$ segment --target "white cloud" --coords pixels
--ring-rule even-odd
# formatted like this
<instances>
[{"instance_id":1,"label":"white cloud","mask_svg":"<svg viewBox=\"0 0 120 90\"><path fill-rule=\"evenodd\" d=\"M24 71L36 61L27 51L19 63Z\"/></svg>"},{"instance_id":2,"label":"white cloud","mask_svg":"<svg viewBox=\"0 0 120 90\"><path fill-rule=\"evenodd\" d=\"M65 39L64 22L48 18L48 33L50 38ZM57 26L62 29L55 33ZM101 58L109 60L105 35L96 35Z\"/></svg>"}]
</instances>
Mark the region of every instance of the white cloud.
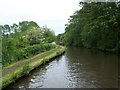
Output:
<instances>
[{"instance_id":1,"label":"white cloud","mask_svg":"<svg viewBox=\"0 0 120 90\"><path fill-rule=\"evenodd\" d=\"M30 20L32 20L36 22L41 26L42 25L46 25L47 23L47 26L53 29L54 29L54 30L56 34L64 32L64 24L67 23L67 19L70 18L68 17L74 13L74 11L78 10L81 7L77 6L79 5L79 0L0 0L0 13L1 11L0 18L0 22L1 22L0 24L8 24L17 23L21 21Z\"/></svg>"}]
</instances>

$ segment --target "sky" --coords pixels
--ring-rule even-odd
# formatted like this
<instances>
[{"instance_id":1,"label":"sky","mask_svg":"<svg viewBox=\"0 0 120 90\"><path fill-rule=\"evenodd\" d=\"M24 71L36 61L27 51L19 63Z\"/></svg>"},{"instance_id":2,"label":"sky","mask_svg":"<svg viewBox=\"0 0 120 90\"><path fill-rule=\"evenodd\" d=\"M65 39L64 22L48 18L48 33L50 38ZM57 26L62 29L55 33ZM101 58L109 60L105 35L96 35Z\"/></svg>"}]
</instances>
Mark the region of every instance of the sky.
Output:
<instances>
[{"instance_id":1,"label":"sky","mask_svg":"<svg viewBox=\"0 0 120 90\"><path fill-rule=\"evenodd\" d=\"M62 33L64 33L65 29L65 24L69 23L68 22L69 16L73 15L73 14L75 11L80 9L79 5L79 1L81 0L0 0L0 25L8 24L11 25L14 23L17 23L23 21L35 21L40 27L45 26L52 29L55 33L56 35Z\"/></svg>"}]
</instances>

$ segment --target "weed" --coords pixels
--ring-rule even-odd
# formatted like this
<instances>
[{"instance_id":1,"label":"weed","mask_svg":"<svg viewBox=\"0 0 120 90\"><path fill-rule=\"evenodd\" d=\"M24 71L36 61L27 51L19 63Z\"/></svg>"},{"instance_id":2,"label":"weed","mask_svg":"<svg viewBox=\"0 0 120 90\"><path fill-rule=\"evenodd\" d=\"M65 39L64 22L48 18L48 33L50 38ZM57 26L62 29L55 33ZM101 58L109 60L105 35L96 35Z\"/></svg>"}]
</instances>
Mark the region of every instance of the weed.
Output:
<instances>
[{"instance_id":1,"label":"weed","mask_svg":"<svg viewBox=\"0 0 120 90\"><path fill-rule=\"evenodd\" d=\"M32 68L31 69L30 65L27 64L23 66L23 70L22 74L25 75L29 74L29 73Z\"/></svg>"}]
</instances>

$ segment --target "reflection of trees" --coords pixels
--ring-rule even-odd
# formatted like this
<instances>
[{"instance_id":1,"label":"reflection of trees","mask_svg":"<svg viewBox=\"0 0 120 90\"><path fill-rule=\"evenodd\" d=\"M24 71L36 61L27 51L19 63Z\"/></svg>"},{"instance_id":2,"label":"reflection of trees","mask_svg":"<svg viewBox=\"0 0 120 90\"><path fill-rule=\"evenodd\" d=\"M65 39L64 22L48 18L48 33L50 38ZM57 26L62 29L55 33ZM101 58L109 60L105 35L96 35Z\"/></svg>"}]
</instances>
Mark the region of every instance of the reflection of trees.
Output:
<instances>
[{"instance_id":1,"label":"reflection of trees","mask_svg":"<svg viewBox=\"0 0 120 90\"><path fill-rule=\"evenodd\" d=\"M30 87L28 86L36 85L34 82L35 82L40 85L39 86L43 84L44 81L47 76L46 74L48 69L51 67L51 65L59 67L55 71L61 69L61 72L59 72L59 73L61 77L55 77L55 75L52 75L56 78L59 78L65 83L69 86L67 87L80 87L84 88L87 87L88 88L93 87L102 88L112 87L112 88L116 87L117 83L117 63L116 55L106 55L101 52L89 50L90 49L78 48L72 47L68 47L65 54L66 55L56 58L55 61L57 63L51 62L51 64L49 68L49 63L46 65L40 66L40 68L38 68L30 73L30 75L26 77L24 77L20 79L10 86L11 87L19 88L17 87L22 86L23 86L26 88ZM62 72L62 70L63 69L67 69L68 70L63 70L65 72ZM61 75L65 76L65 79L63 76L63 79ZM52 81L46 81L50 83ZM60 60L65 60L63 62ZM67 75L62 75L65 74ZM56 73L58 73L57 71ZM64 59L63 58L64 56ZM33 82L33 85L32 83Z\"/></svg>"},{"instance_id":2,"label":"reflection of trees","mask_svg":"<svg viewBox=\"0 0 120 90\"><path fill-rule=\"evenodd\" d=\"M69 73L71 76L69 77L72 77L73 81L76 82L77 87L79 83L81 85L83 84L82 88L83 87L87 87L85 86L92 87L116 87L117 85L117 60L116 55L106 55L103 53L98 51L94 51L89 49L79 48L72 47L68 47L67 49L66 56L68 59L68 63Z\"/></svg>"}]
</instances>

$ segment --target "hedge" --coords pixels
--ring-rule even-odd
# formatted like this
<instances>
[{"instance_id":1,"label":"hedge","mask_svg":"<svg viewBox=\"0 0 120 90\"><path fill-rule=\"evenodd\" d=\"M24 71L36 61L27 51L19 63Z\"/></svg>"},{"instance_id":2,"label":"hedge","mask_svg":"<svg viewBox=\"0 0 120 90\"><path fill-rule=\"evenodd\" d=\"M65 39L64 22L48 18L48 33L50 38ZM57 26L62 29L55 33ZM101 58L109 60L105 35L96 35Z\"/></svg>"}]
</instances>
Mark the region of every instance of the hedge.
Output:
<instances>
[{"instance_id":1,"label":"hedge","mask_svg":"<svg viewBox=\"0 0 120 90\"><path fill-rule=\"evenodd\" d=\"M3 55L2 64L4 66L5 66L14 62L17 61L29 58L31 56L38 54L38 53L46 51L56 47L56 45L52 44L48 44L50 43L46 44L38 44L25 47L27 48L16 49L18 50L13 50L13 52L11 53L8 54L10 55Z\"/></svg>"}]
</instances>

